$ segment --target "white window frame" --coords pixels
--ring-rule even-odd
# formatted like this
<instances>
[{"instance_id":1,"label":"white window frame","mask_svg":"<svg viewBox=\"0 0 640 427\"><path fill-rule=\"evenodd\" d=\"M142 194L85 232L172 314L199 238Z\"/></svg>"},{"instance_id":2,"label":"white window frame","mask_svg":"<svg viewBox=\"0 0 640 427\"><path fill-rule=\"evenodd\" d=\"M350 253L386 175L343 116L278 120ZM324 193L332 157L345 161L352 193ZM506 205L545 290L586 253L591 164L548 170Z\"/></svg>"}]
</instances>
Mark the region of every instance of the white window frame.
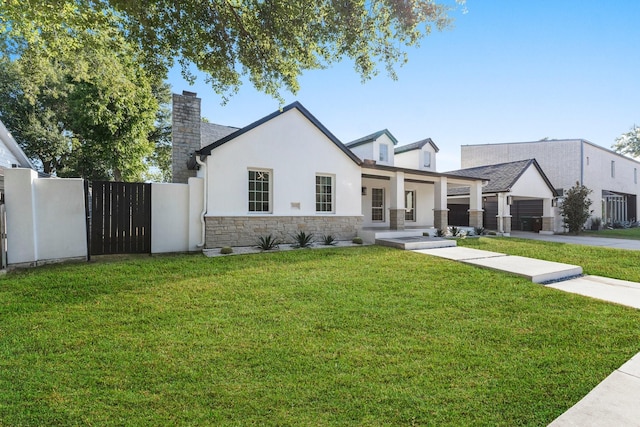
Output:
<instances>
[{"instance_id":1,"label":"white window frame","mask_svg":"<svg viewBox=\"0 0 640 427\"><path fill-rule=\"evenodd\" d=\"M387 144L379 144L379 155L378 157L380 162L389 162L389 148Z\"/></svg>"},{"instance_id":2,"label":"white window frame","mask_svg":"<svg viewBox=\"0 0 640 427\"><path fill-rule=\"evenodd\" d=\"M432 161L431 157L431 152L427 151L424 151L423 154L423 166L428 168L431 167Z\"/></svg>"},{"instance_id":3,"label":"white window frame","mask_svg":"<svg viewBox=\"0 0 640 427\"><path fill-rule=\"evenodd\" d=\"M335 200L336 198L335 175L329 174L324 174L318 173L315 177L315 209L316 213L321 214L326 214L335 213ZM326 179L328 178L330 180L330 184L328 188L330 188L330 192L328 195L330 200L328 202L326 199L327 194L321 191L324 184L324 188L327 188L326 184L319 183L319 178ZM323 204L325 208L328 203L330 209L319 209ZM326 200L321 200L324 198Z\"/></svg>"},{"instance_id":4,"label":"white window frame","mask_svg":"<svg viewBox=\"0 0 640 427\"><path fill-rule=\"evenodd\" d=\"M247 196L247 209L250 214L271 214L273 207L273 170L258 168L248 168L247 173L247 192L245 193ZM251 173L262 174L267 174L268 178L266 195L268 196L267 205L267 210L252 210L252 203L259 203L264 204L264 200L259 201L251 198L252 190L256 195L257 193L256 189L251 190ZM261 194L265 193L264 189L262 189ZM257 183L261 181L255 180L254 183Z\"/></svg>"},{"instance_id":5,"label":"white window frame","mask_svg":"<svg viewBox=\"0 0 640 427\"><path fill-rule=\"evenodd\" d=\"M416 214L416 190L405 190L405 221L415 222L417 217ZM412 206L410 210L407 202L408 201L407 196L412 193Z\"/></svg>"},{"instance_id":6,"label":"white window frame","mask_svg":"<svg viewBox=\"0 0 640 427\"><path fill-rule=\"evenodd\" d=\"M372 188L371 195L371 218L372 222L385 222L385 188ZM381 206L374 206L375 199L374 201L375 194L379 191L381 194ZM375 219L374 212L380 212L381 219Z\"/></svg>"}]
</instances>

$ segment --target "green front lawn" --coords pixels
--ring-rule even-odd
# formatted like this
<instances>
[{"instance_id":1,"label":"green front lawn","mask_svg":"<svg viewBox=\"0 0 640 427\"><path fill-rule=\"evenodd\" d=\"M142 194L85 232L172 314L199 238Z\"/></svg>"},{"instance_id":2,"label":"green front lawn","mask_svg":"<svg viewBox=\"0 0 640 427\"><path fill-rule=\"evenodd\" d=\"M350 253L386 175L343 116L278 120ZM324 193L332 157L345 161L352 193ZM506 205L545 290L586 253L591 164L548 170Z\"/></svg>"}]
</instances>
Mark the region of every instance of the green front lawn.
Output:
<instances>
[{"instance_id":1,"label":"green front lawn","mask_svg":"<svg viewBox=\"0 0 640 427\"><path fill-rule=\"evenodd\" d=\"M625 239L640 239L640 227L634 227L636 228L620 229L605 229L597 231L583 231L583 234L591 236L600 237L620 238Z\"/></svg>"},{"instance_id":2,"label":"green front lawn","mask_svg":"<svg viewBox=\"0 0 640 427\"><path fill-rule=\"evenodd\" d=\"M379 247L295 251L208 259L201 256L163 256L123 261L44 267L0 277L0 425L377 425L546 425L576 402L615 369L640 350L640 311L548 289L520 278L428 256Z\"/></svg>"}]
</instances>

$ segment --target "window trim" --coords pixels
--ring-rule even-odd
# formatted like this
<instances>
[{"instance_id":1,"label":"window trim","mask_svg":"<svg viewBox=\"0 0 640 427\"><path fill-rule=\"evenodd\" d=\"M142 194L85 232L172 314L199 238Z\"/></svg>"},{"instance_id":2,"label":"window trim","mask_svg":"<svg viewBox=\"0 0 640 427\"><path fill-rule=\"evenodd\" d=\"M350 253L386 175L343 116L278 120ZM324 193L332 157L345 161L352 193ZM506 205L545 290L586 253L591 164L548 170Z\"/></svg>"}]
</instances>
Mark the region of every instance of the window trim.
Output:
<instances>
[{"instance_id":1,"label":"window trim","mask_svg":"<svg viewBox=\"0 0 640 427\"><path fill-rule=\"evenodd\" d=\"M615 178L615 160L612 160L611 163L611 178Z\"/></svg>"},{"instance_id":2,"label":"window trim","mask_svg":"<svg viewBox=\"0 0 640 427\"><path fill-rule=\"evenodd\" d=\"M334 174L316 173L315 178L315 212L318 214L334 214L336 211L336 178ZM319 210L318 205L326 202L319 201L318 198L322 193L318 193L318 186L323 184L318 184L318 178L330 178L330 186L331 190L330 194L331 198L330 202L330 210Z\"/></svg>"},{"instance_id":3,"label":"window trim","mask_svg":"<svg viewBox=\"0 0 640 427\"><path fill-rule=\"evenodd\" d=\"M416 222L417 218L416 211L416 190L405 190L405 221L414 222ZM407 195L412 192L412 198L413 206L411 210L410 211L407 205ZM408 215L411 211L411 218L407 218L407 213Z\"/></svg>"},{"instance_id":4,"label":"window trim","mask_svg":"<svg viewBox=\"0 0 640 427\"><path fill-rule=\"evenodd\" d=\"M430 168L432 164L432 159L431 152L429 151L423 151L423 167L428 168ZM427 162L427 158L428 160L428 165Z\"/></svg>"},{"instance_id":5,"label":"window trim","mask_svg":"<svg viewBox=\"0 0 640 427\"><path fill-rule=\"evenodd\" d=\"M386 219L385 216L385 207L386 203L385 198L385 188L372 188L371 195L371 221L378 223L384 223ZM374 206L374 194L378 189L381 193L382 198L381 201L382 202L381 206ZM374 210L379 210L381 214L381 219L374 219Z\"/></svg>"},{"instance_id":6,"label":"window trim","mask_svg":"<svg viewBox=\"0 0 640 427\"><path fill-rule=\"evenodd\" d=\"M389 161L389 146L386 144L380 143L378 149L379 153L378 154L378 158L380 162L384 162L388 163ZM383 151L382 148L384 147L385 157L384 159L382 155Z\"/></svg>"},{"instance_id":7,"label":"window trim","mask_svg":"<svg viewBox=\"0 0 640 427\"><path fill-rule=\"evenodd\" d=\"M247 169L247 185L246 189L247 205L247 212L252 215L269 214L273 213L273 169L257 168L251 168L253 167ZM251 202L250 195L252 190L250 190L250 172L267 173L268 175L268 190L267 188L268 200L267 202L268 206L268 210L261 210L259 211L255 210L251 210ZM254 203L265 203L263 202L256 202L254 199Z\"/></svg>"}]
</instances>

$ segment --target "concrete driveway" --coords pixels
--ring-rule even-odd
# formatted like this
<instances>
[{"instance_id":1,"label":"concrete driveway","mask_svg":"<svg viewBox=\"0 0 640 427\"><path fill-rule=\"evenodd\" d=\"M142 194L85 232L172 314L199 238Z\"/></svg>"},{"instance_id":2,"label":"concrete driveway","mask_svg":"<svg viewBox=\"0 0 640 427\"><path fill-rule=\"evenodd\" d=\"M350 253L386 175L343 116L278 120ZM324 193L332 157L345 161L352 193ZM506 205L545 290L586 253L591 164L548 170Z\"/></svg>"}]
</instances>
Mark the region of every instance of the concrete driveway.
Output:
<instances>
[{"instance_id":1,"label":"concrete driveway","mask_svg":"<svg viewBox=\"0 0 640 427\"><path fill-rule=\"evenodd\" d=\"M583 235L576 236L570 235L545 235L532 232L512 231L510 236L519 238L554 242L575 244L593 246L607 247L619 249L634 250L640 250L640 240L622 239L613 238L595 237Z\"/></svg>"}]
</instances>

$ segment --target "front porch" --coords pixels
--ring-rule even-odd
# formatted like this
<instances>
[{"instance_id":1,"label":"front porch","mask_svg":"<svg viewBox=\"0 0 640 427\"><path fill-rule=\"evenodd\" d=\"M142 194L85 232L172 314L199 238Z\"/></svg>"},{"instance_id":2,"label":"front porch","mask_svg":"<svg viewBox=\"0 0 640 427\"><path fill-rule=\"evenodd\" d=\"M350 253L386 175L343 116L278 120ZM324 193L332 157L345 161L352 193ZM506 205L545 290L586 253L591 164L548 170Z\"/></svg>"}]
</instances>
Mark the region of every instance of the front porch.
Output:
<instances>
[{"instance_id":1,"label":"front porch","mask_svg":"<svg viewBox=\"0 0 640 427\"><path fill-rule=\"evenodd\" d=\"M429 249L457 246L455 240L441 238L436 236L437 230L433 227L424 228L422 227L416 227L403 230L393 230L389 228L383 228L370 227L359 230L358 235L362 238L364 243L393 247L406 250Z\"/></svg>"}]
</instances>

